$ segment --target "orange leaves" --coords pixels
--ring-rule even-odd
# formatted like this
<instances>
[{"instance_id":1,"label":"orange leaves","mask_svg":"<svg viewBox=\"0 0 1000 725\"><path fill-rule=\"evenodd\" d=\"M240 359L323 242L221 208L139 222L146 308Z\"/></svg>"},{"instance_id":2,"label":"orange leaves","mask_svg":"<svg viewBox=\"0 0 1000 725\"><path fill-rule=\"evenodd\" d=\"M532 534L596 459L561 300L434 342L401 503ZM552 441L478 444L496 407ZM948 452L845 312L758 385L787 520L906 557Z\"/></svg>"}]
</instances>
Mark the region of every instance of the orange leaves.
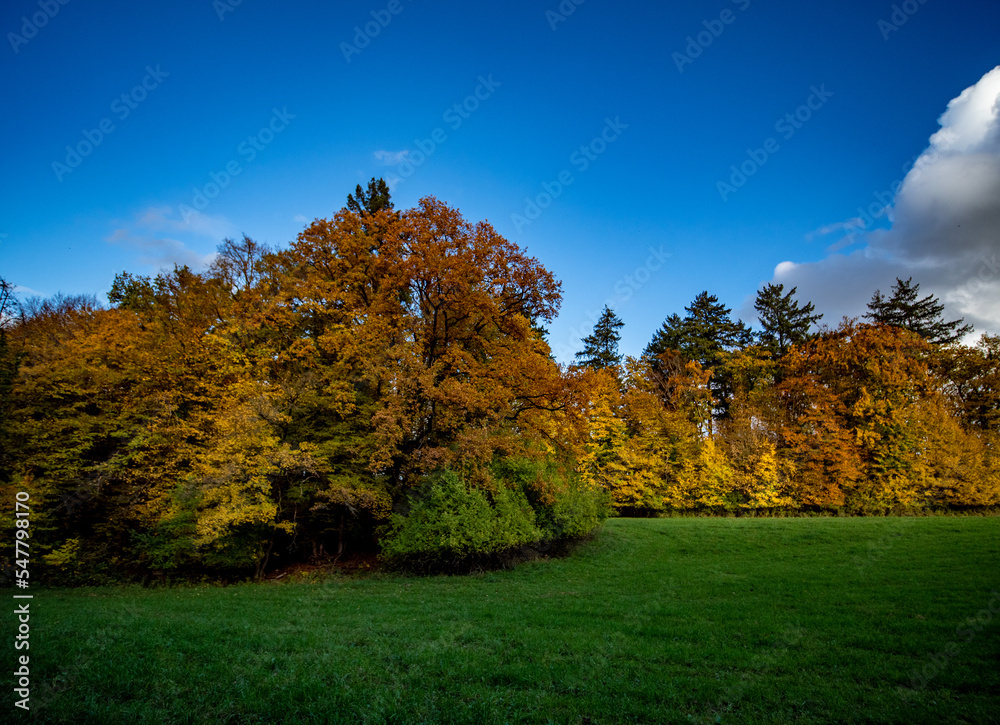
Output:
<instances>
[{"instance_id":1,"label":"orange leaves","mask_svg":"<svg viewBox=\"0 0 1000 725\"><path fill-rule=\"evenodd\" d=\"M558 286L551 274L485 223L469 224L457 211L432 198L424 198L418 207L399 214L386 208L374 214L341 211L332 221L315 221L281 259L290 273L282 295L301 313L305 333L314 340L325 367L364 390L372 405L369 468L399 480L440 465L470 460L487 461L501 431L513 423L529 425L530 411L559 407L563 388L557 368L531 333L530 320L551 318L559 302Z\"/></svg>"},{"instance_id":2,"label":"orange leaves","mask_svg":"<svg viewBox=\"0 0 1000 725\"><path fill-rule=\"evenodd\" d=\"M941 391L948 386L931 370L934 357L950 353L933 348L915 334L896 328L845 322L841 327L792 352L783 361L784 381L778 389L789 410L790 420L781 432L789 458L796 467L805 503L822 506L843 504L855 511L880 512L929 505L948 498L954 505L958 498L939 493L959 479L954 474L959 450L971 445L952 418ZM962 466L973 479L982 476L980 464L967 463ZM929 416L938 418L936 424L928 424Z\"/></svg>"}]
</instances>

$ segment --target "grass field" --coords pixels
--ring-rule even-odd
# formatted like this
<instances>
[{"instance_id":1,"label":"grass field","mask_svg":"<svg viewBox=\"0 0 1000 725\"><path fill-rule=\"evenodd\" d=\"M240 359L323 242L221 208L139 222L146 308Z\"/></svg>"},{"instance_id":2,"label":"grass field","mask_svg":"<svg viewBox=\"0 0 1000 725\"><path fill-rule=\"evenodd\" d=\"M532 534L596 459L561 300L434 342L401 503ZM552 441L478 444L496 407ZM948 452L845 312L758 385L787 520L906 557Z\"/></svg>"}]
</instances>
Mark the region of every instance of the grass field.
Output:
<instances>
[{"instance_id":1,"label":"grass field","mask_svg":"<svg viewBox=\"0 0 1000 725\"><path fill-rule=\"evenodd\" d=\"M463 577L409 578L384 575L319 582L166 589L126 588L34 591L31 638L32 719L40 722L95 723L447 722L454 723L653 723L1000 722L1000 518L810 519L694 519L610 520L598 536L567 559L532 562L510 571Z\"/></svg>"}]
</instances>

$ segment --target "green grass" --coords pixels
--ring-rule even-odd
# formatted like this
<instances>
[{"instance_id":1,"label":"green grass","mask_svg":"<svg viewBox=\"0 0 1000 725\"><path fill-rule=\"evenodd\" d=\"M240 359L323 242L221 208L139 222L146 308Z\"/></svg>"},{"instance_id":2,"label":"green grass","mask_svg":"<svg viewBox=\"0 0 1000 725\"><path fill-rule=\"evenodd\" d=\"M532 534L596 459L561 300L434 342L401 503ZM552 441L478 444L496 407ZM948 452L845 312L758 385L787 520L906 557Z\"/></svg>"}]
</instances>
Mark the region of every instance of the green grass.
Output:
<instances>
[{"instance_id":1,"label":"green grass","mask_svg":"<svg viewBox=\"0 0 1000 725\"><path fill-rule=\"evenodd\" d=\"M96 723L444 722L457 723L654 723L999 722L1000 703L1000 518L812 519L688 519L610 520L598 536L567 559L531 562L514 570L467 577L331 579L325 582L166 589L112 588L34 591L31 650L33 716L39 722ZM965 622L986 609L977 630ZM924 666L932 676L925 682L913 677Z\"/></svg>"}]
</instances>

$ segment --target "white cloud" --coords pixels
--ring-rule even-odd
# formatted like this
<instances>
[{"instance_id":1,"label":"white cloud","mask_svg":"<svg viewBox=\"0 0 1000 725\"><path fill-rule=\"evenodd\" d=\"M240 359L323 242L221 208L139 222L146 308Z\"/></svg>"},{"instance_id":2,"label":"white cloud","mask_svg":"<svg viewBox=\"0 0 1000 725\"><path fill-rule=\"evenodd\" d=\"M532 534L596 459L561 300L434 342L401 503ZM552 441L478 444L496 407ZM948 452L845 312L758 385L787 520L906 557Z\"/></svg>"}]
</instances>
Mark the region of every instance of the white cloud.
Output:
<instances>
[{"instance_id":1,"label":"white cloud","mask_svg":"<svg viewBox=\"0 0 1000 725\"><path fill-rule=\"evenodd\" d=\"M825 313L824 323L835 324L842 315L860 316L876 288L888 292L897 277L911 277L921 285L921 292L936 294L945 304L949 319L964 317L980 332L1000 333L1000 265L996 264L1000 243L1000 65L950 102L939 120L941 129L929 138L929 144L903 180L888 212L890 227L856 233L865 226L855 219L828 225L812 233L810 238L840 231L849 235L828 249L829 256L817 262L798 264L783 262L776 267L773 281L799 287L800 297L814 301L818 310ZM864 246L845 254L835 252L858 241Z\"/></svg>"},{"instance_id":2,"label":"white cloud","mask_svg":"<svg viewBox=\"0 0 1000 725\"><path fill-rule=\"evenodd\" d=\"M151 206L136 216L136 226L153 230L157 230L208 237L218 242L237 233L236 227L229 220L222 216L212 216L189 208L186 214L175 213L173 208L169 206Z\"/></svg>"},{"instance_id":3,"label":"white cloud","mask_svg":"<svg viewBox=\"0 0 1000 725\"><path fill-rule=\"evenodd\" d=\"M47 297L48 295L32 288L20 285L15 285L13 289L16 294L22 299L33 296L42 297Z\"/></svg>"},{"instance_id":4,"label":"white cloud","mask_svg":"<svg viewBox=\"0 0 1000 725\"><path fill-rule=\"evenodd\" d=\"M397 166L407 159L410 151L405 149L400 151L396 151L378 150L374 152L374 158L381 163L388 166Z\"/></svg>"},{"instance_id":5,"label":"white cloud","mask_svg":"<svg viewBox=\"0 0 1000 725\"><path fill-rule=\"evenodd\" d=\"M807 239L809 240L839 232L849 232L863 227L864 221L859 217L855 217L842 222L836 222L822 227L807 234Z\"/></svg>"}]
</instances>

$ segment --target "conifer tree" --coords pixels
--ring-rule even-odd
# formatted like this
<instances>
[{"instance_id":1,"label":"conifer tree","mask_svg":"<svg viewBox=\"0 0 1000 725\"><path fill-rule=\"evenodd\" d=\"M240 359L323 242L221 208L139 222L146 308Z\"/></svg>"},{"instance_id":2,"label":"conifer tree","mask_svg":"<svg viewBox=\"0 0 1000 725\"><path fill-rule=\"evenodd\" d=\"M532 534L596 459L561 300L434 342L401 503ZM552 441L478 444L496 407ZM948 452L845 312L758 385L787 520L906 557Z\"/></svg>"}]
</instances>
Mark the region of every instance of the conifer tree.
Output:
<instances>
[{"instance_id":1,"label":"conifer tree","mask_svg":"<svg viewBox=\"0 0 1000 725\"><path fill-rule=\"evenodd\" d=\"M644 355L653 358L670 350L679 351L690 360L700 363L703 369L711 371L714 375L710 384L715 402L715 417L724 417L728 408L728 401L731 396L731 382L720 368L728 355L751 344L752 333L741 320L733 321L731 317L731 309L719 302L717 297L704 291L685 309L687 313L683 319L677 314L670 315L645 349Z\"/></svg>"},{"instance_id":2,"label":"conifer tree","mask_svg":"<svg viewBox=\"0 0 1000 725\"><path fill-rule=\"evenodd\" d=\"M815 309L811 301L802 306L794 297L798 287L794 287L784 295L784 286L780 284L775 285L770 283L758 292L755 306L763 330L760 336L760 343L770 350L775 359L784 356L792 345L800 344L808 339L810 327L822 318L822 314L813 314Z\"/></svg>"},{"instance_id":3,"label":"conifer tree","mask_svg":"<svg viewBox=\"0 0 1000 725\"><path fill-rule=\"evenodd\" d=\"M368 184L366 192L359 183L356 187L355 194L348 194L347 205L348 209L358 214L374 214L383 209L393 210L394 206L391 200L389 188L384 180L372 178Z\"/></svg>"},{"instance_id":4,"label":"conifer tree","mask_svg":"<svg viewBox=\"0 0 1000 725\"><path fill-rule=\"evenodd\" d=\"M955 342L973 331L972 324L964 324L964 318L948 322L943 319L944 306L934 295L918 298L919 284L914 284L911 277L905 280L897 278L888 299L878 289L868 304L869 312L863 316L872 322L903 328L916 333L929 342L935 344L947 344Z\"/></svg>"},{"instance_id":5,"label":"conifer tree","mask_svg":"<svg viewBox=\"0 0 1000 725\"><path fill-rule=\"evenodd\" d=\"M609 307L605 306L601 316L594 328L594 332L583 339L584 349L576 354L578 365L596 370L618 367L621 363L622 357L618 349L620 338L619 330L624 324Z\"/></svg>"},{"instance_id":6,"label":"conifer tree","mask_svg":"<svg viewBox=\"0 0 1000 725\"><path fill-rule=\"evenodd\" d=\"M644 354L652 357L668 350L678 350L707 369L712 369L718 366L723 353L743 348L753 340L750 331L740 319L735 322L731 319L731 309L719 302L717 297L704 291L685 309L687 314L683 319L677 314L670 315L645 349Z\"/></svg>"}]
</instances>

